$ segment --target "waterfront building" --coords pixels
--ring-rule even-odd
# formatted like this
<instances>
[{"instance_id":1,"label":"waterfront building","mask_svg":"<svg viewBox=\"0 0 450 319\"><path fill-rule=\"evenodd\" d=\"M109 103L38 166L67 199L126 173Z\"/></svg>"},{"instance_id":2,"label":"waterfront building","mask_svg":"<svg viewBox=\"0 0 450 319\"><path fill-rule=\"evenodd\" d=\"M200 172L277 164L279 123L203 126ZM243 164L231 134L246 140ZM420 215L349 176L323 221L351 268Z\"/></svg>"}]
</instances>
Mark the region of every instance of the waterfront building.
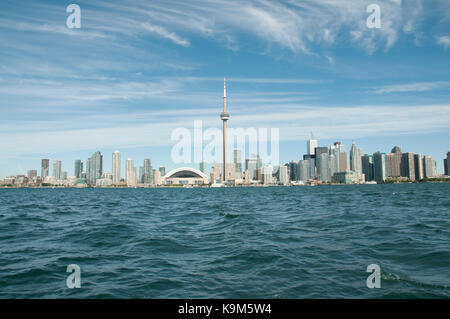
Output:
<instances>
[{"instance_id":1,"label":"waterfront building","mask_svg":"<svg viewBox=\"0 0 450 319\"><path fill-rule=\"evenodd\" d=\"M320 181L327 182L331 180L329 164L330 164L329 155L325 153L323 153L316 157L317 167L318 180Z\"/></svg>"},{"instance_id":2,"label":"waterfront building","mask_svg":"<svg viewBox=\"0 0 450 319\"><path fill-rule=\"evenodd\" d=\"M41 178L44 179L48 176L49 176L49 166L50 160L48 159L42 159L41 162Z\"/></svg>"},{"instance_id":3,"label":"waterfront building","mask_svg":"<svg viewBox=\"0 0 450 319\"><path fill-rule=\"evenodd\" d=\"M365 180L368 181L373 181L374 179L374 170L373 157L372 155L364 154L366 155L362 156L362 172L365 176Z\"/></svg>"},{"instance_id":4,"label":"waterfront building","mask_svg":"<svg viewBox=\"0 0 450 319\"><path fill-rule=\"evenodd\" d=\"M429 156L424 156L423 158L424 176L425 178L429 178L436 177L437 174L436 169L436 162L433 157Z\"/></svg>"},{"instance_id":5,"label":"waterfront building","mask_svg":"<svg viewBox=\"0 0 450 319\"><path fill-rule=\"evenodd\" d=\"M159 171L161 175L161 177L164 177L166 174L166 168L164 166L160 166L159 169Z\"/></svg>"},{"instance_id":6,"label":"waterfront building","mask_svg":"<svg viewBox=\"0 0 450 319\"><path fill-rule=\"evenodd\" d=\"M152 169L151 160L147 158L148 159L144 159L144 164L143 168L142 181L143 184L151 184L152 182Z\"/></svg>"},{"instance_id":7,"label":"waterfront building","mask_svg":"<svg viewBox=\"0 0 450 319\"><path fill-rule=\"evenodd\" d=\"M101 178L96 180L96 182L95 186L100 187L105 187L113 185L112 177L112 173L109 173L109 174L105 176L105 173L104 176Z\"/></svg>"},{"instance_id":8,"label":"waterfront building","mask_svg":"<svg viewBox=\"0 0 450 319\"><path fill-rule=\"evenodd\" d=\"M255 158L247 158L245 161L245 169L249 171L250 177L251 180L255 180L257 176L256 175L257 163L257 159Z\"/></svg>"},{"instance_id":9,"label":"waterfront building","mask_svg":"<svg viewBox=\"0 0 450 319\"><path fill-rule=\"evenodd\" d=\"M407 152L402 154L401 165L401 176L408 178L408 180L413 181L415 180L415 166L414 153Z\"/></svg>"},{"instance_id":10,"label":"waterfront building","mask_svg":"<svg viewBox=\"0 0 450 319\"><path fill-rule=\"evenodd\" d=\"M386 153L377 152L373 154L374 170L374 180L378 182L382 182L388 179L388 175L386 161Z\"/></svg>"},{"instance_id":11,"label":"waterfront building","mask_svg":"<svg viewBox=\"0 0 450 319\"><path fill-rule=\"evenodd\" d=\"M288 185L289 183L288 167L285 165L281 165L279 169L279 180L280 184L284 185Z\"/></svg>"},{"instance_id":12,"label":"waterfront building","mask_svg":"<svg viewBox=\"0 0 450 319\"><path fill-rule=\"evenodd\" d=\"M336 142L331 146L329 154L335 156L336 160L335 165L336 165L335 170L337 172L344 171L348 169L347 157L345 149L345 146L340 142Z\"/></svg>"},{"instance_id":13,"label":"waterfront building","mask_svg":"<svg viewBox=\"0 0 450 319\"><path fill-rule=\"evenodd\" d=\"M235 179L241 179L242 177L242 165L241 150L239 149L234 149L233 152L233 162L235 166Z\"/></svg>"},{"instance_id":14,"label":"waterfront building","mask_svg":"<svg viewBox=\"0 0 450 319\"><path fill-rule=\"evenodd\" d=\"M139 167L138 182L138 183L143 184L144 182L144 168L145 167L141 166Z\"/></svg>"},{"instance_id":15,"label":"waterfront building","mask_svg":"<svg viewBox=\"0 0 450 319\"><path fill-rule=\"evenodd\" d=\"M448 151L447 153L447 157L448 158L444 159L444 174L448 176L449 174L450 176L450 151Z\"/></svg>"},{"instance_id":16,"label":"waterfront building","mask_svg":"<svg viewBox=\"0 0 450 319\"><path fill-rule=\"evenodd\" d=\"M77 178L81 178L81 175L83 171L83 161L81 160L75 160L74 165L74 176Z\"/></svg>"},{"instance_id":17,"label":"waterfront building","mask_svg":"<svg viewBox=\"0 0 450 319\"><path fill-rule=\"evenodd\" d=\"M349 184L361 184L365 182L364 178L364 174L358 171L346 170L345 171L339 172L334 173L332 177L332 181L336 183Z\"/></svg>"},{"instance_id":18,"label":"waterfront building","mask_svg":"<svg viewBox=\"0 0 450 319\"><path fill-rule=\"evenodd\" d=\"M268 184L272 184L273 182L273 167L270 165L265 165L262 170L262 180L263 184L267 185Z\"/></svg>"},{"instance_id":19,"label":"waterfront building","mask_svg":"<svg viewBox=\"0 0 450 319\"><path fill-rule=\"evenodd\" d=\"M104 179L111 179L111 181L113 177L112 173L108 172L104 172L101 178Z\"/></svg>"},{"instance_id":20,"label":"waterfront building","mask_svg":"<svg viewBox=\"0 0 450 319\"><path fill-rule=\"evenodd\" d=\"M159 170L155 170L154 175L154 184L157 185L157 186L162 184L162 179L161 172Z\"/></svg>"},{"instance_id":21,"label":"waterfront building","mask_svg":"<svg viewBox=\"0 0 450 319\"><path fill-rule=\"evenodd\" d=\"M37 170L28 170L27 176L30 181L32 181L37 178Z\"/></svg>"},{"instance_id":22,"label":"waterfront building","mask_svg":"<svg viewBox=\"0 0 450 319\"><path fill-rule=\"evenodd\" d=\"M252 180L251 177L249 170L246 169L244 172L244 184L246 185L250 185Z\"/></svg>"},{"instance_id":23,"label":"waterfront building","mask_svg":"<svg viewBox=\"0 0 450 319\"><path fill-rule=\"evenodd\" d=\"M116 150L112 154L112 178L113 184L119 184L121 179L121 156L120 152Z\"/></svg>"},{"instance_id":24,"label":"waterfront building","mask_svg":"<svg viewBox=\"0 0 450 319\"><path fill-rule=\"evenodd\" d=\"M53 163L53 172L52 176L57 180L61 180L62 176L62 162L59 160L54 160Z\"/></svg>"},{"instance_id":25,"label":"waterfront building","mask_svg":"<svg viewBox=\"0 0 450 319\"><path fill-rule=\"evenodd\" d=\"M293 160L290 162L289 163L289 177L291 181L298 181L299 179L298 162Z\"/></svg>"},{"instance_id":26,"label":"waterfront building","mask_svg":"<svg viewBox=\"0 0 450 319\"><path fill-rule=\"evenodd\" d=\"M136 179L137 181L136 174L136 169L134 165L134 161L130 158L129 157L126 161L126 182L127 186L132 187L136 186Z\"/></svg>"},{"instance_id":27,"label":"waterfront building","mask_svg":"<svg viewBox=\"0 0 450 319\"><path fill-rule=\"evenodd\" d=\"M256 171L256 178L255 180L259 182L262 182L262 168L257 168Z\"/></svg>"},{"instance_id":28,"label":"waterfront building","mask_svg":"<svg viewBox=\"0 0 450 319\"><path fill-rule=\"evenodd\" d=\"M307 182L310 178L311 180L311 171L310 167L311 163L311 160L301 160L303 161L299 161L299 180L305 182Z\"/></svg>"},{"instance_id":29,"label":"waterfront building","mask_svg":"<svg viewBox=\"0 0 450 319\"><path fill-rule=\"evenodd\" d=\"M396 151L397 152L393 152L386 155L386 162L388 174L389 179L390 178L394 178L401 177L402 175L402 165L403 155L400 151L399 153L400 148L397 146L392 149Z\"/></svg>"},{"instance_id":30,"label":"waterfront building","mask_svg":"<svg viewBox=\"0 0 450 319\"><path fill-rule=\"evenodd\" d=\"M328 161L329 177L330 181L335 172L337 172L339 168L338 161L338 157L332 154L331 153L328 157ZM337 154L340 156L341 154L342 153Z\"/></svg>"},{"instance_id":31,"label":"waterfront building","mask_svg":"<svg viewBox=\"0 0 450 319\"><path fill-rule=\"evenodd\" d=\"M67 180L68 174L65 170L63 173L62 171L61 179L63 180Z\"/></svg>"},{"instance_id":32,"label":"waterfront building","mask_svg":"<svg viewBox=\"0 0 450 319\"><path fill-rule=\"evenodd\" d=\"M423 161L422 154L414 154L414 162L415 178L419 180L423 179L424 177Z\"/></svg>"},{"instance_id":33,"label":"waterfront building","mask_svg":"<svg viewBox=\"0 0 450 319\"><path fill-rule=\"evenodd\" d=\"M101 177L103 173L103 155L99 152L101 151L97 151L88 159L86 167L87 182L91 185L96 185L96 180L101 178Z\"/></svg>"},{"instance_id":34,"label":"waterfront building","mask_svg":"<svg viewBox=\"0 0 450 319\"><path fill-rule=\"evenodd\" d=\"M353 142L350 152L350 170L358 172L362 172L362 159L363 153L361 149L354 143Z\"/></svg>"}]
</instances>

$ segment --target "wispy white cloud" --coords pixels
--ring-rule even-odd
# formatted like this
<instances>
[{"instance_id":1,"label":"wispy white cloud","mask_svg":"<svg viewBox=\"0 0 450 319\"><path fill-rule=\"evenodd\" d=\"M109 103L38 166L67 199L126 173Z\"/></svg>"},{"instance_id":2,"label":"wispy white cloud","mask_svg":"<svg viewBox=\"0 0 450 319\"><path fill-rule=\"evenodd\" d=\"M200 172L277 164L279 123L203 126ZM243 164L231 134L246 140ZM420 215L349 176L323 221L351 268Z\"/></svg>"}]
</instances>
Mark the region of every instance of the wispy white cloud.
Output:
<instances>
[{"instance_id":1,"label":"wispy white cloud","mask_svg":"<svg viewBox=\"0 0 450 319\"><path fill-rule=\"evenodd\" d=\"M186 47L190 45L190 44L189 40L181 38L180 36L173 32L167 31L164 27L156 25L151 24L147 22L146 23L142 23L141 26L146 30L152 33L154 33L162 37L170 40L174 43Z\"/></svg>"},{"instance_id":2,"label":"wispy white cloud","mask_svg":"<svg viewBox=\"0 0 450 319\"><path fill-rule=\"evenodd\" d=\"M437 37L436 42L436 43L445 47L446 48L450 48L450 36L439 36L441 37Z\"/></svg>"},{"instance_id":3,"label":"wispy white cloud","mask_svg":"<svg viewBox=\"0 0 450 319\"><path fill-rule=\"evenodd\" d=\"M124 115L108 115L66 119L53 126L46 122L34 121L27 129L15 130L13 124L1 126L0 132L3 137L0 141L0 149L9 150L7 156L11 157L34 153L51 153L92 149L142 147L147 146L170 146L174 144L170 139L171 131L178 127L193 128L193 120L203 120L204 128L221 126L217 108L207 108L205 109L192 109L131 113ZM229 128L268 127L280 127L280 141L295 141L302 140L307 132L313 130L319 139L339 138L358 138L370 136L386 136L398 134L414 134L418 131L425 133L446 130L450 121L450 105L384 106L372 106L346 107L337 106L329 107L317 107L305 105L287 104L275 107L250 107L235 109L229 124ZM45 130L38 129L45 126ZM103 125L98 126L101 120Z\"/></svg>"},{"instance_id":4,"label":"wispy white cloud","mask_svg":"<svg viewBox=\"0 0 450 319\"><path fill-rule=\"evenodd\" d=\"M437 81L435 82L419 82L415 83L401 84L386 86L377 89L375 92L379 94L386 93L397 93L397 92L401 93L406 92L422 92L437 89L445 88L450 86L450 82L444 81Z\"/></svg>"}]
</instances>

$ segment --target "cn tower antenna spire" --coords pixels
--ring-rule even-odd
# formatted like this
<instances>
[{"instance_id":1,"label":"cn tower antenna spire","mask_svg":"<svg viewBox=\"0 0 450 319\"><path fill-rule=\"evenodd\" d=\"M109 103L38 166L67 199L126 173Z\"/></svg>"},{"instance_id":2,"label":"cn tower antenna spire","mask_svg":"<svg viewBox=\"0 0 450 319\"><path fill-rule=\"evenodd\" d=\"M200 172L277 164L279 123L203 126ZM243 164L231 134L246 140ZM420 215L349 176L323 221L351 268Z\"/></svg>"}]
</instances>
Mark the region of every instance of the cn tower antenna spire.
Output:
<instances>
[{"instance_id":1,"label":"cn tower antenna spire","mask_svg":"<svg viewBox=\"0 0 450 319\"><path fill-rule=\"evenodd\" d=\"M222 97L226 98L226 77L224 77L224 96Z\"/></svg>"}]
</instances>

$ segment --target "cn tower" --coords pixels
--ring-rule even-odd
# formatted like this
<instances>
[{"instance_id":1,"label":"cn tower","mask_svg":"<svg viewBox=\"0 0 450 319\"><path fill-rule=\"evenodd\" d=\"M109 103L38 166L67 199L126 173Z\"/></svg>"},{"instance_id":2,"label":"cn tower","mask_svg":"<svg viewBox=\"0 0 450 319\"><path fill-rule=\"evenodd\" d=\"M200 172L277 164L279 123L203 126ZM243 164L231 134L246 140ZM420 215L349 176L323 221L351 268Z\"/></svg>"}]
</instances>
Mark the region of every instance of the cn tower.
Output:
<instances>
[{"instance_id":1,"label":"cn tower","mask_svg":"<svg viewBox=\"0 0 450 319\"><path fill-rule=\"evenodd\" d=\"M227 126L227 121L229 120L230 116L228 112L226 110L226 78L224 78L224 86L223 107L223 111L220 116L220 117L223 122L223 168L222 181L225 182L227 178L227 172L226 168L227 164L227 134L226 130Z\"/></svg>"}]
</instances>

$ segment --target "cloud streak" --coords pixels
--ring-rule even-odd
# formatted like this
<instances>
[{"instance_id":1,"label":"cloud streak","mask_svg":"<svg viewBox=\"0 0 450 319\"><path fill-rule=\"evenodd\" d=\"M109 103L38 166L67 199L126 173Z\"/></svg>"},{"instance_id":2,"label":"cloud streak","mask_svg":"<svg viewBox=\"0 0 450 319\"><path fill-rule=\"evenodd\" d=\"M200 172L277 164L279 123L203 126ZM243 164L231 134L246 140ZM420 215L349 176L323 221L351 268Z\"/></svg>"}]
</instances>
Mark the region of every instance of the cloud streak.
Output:
<instances>
[{"instance_id":1,"label":"cloud streak","mask_svg":"<svg viewBox=\"0 0 450 319\"><path fill-rule=\"evenodd\" d=\"M9 124L0 128L1 137L0 149L8 150L6 157L11 157L29 154L31 149L33 153L52 153L92 149L167 146L174 145L170 139L171 131L179 126L192 129L194 120L203 120L204 128L212 127L221 128L217 108L187 109L179 111L174 110L133 113L126 115L106 115L71 119L60 121L56 127L49 126L47 122L36 122L27 130L11 130ZM398 134L409 134L433 132L447 130L450 122L450 105L388 106L332 107L318 107L285 104L277 106L276 110L272 108L250 107L235 110L229 124L229 128L266 127L280 127L280 141L294 141L303 140L305 135L312 130L319 139L341 138L358 138L370 136L388 136ZM99 127L99 120L103 121L103 125ZM42 131L40 127L48 128Z\"/></svg>"},{"instance_id":2,"label":"cloud streak","mask_svg":"<svg viewBox=\"0 0 450 319\"><path fill-rule=\"evenodd\" d=\"M174 43L181 46L188 47L190 44L189 40L181 38L181 37L176 34L172 32L170 32L163 27L151 24L147 22L146 23L142 23L141 25L145 30L158 35L162 37L170 40Z\"/></svg>"},{"instance_id":3,"label":"cloud streak","mask_svg":"<svg viewBox=\"0 0 450 319\"><path fill-rule=\"evenodd\" d=\"M437 81L435 82L423 82L404 84L392 85L383 87L376 90L375 92L379 94L390 93L394 93L417 92L423 92L438 89L448 88L450 86L450 82L442 81Z\"/></svg>"}]
</instances>

